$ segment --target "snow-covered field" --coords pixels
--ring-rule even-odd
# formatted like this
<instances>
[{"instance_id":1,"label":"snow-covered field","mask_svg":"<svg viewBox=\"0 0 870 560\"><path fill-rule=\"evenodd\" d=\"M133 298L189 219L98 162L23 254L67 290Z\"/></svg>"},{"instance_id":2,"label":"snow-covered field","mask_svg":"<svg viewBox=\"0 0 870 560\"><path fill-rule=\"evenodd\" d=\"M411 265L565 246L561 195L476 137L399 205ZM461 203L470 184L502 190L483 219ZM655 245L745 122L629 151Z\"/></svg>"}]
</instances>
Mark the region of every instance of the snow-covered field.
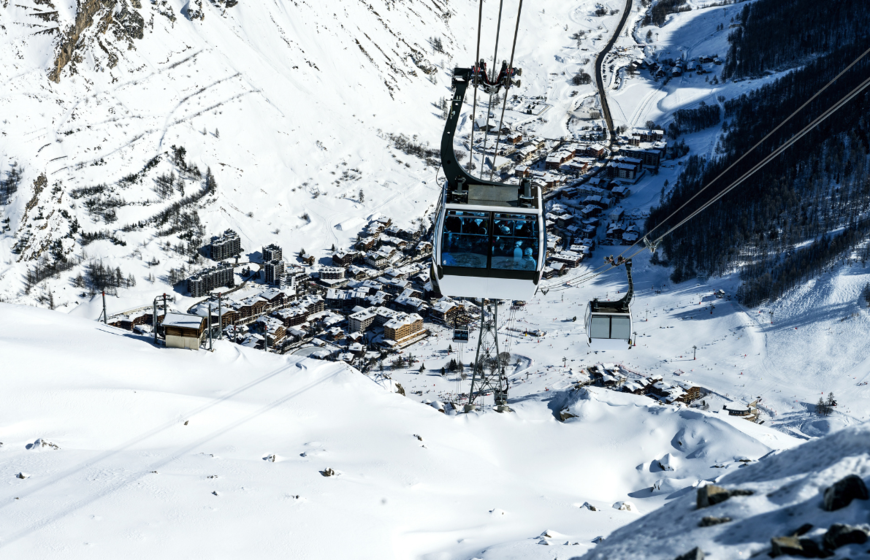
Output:
<instances>
[{"instance_id":1,"label":"snow-covered field","mask_svg":"<svg viewBox=\"0 0 870 560\"><path fill-rule=\"evenodd\" d=\"M14 161L24 166L24 183L4 212L13 227L0 235L0 299L31 304L49 290L64 314L0 303L0 474L6 482L1 498L0 556L12 558L233 558L263 556L311 558L574 558L595 550L594 541L669 503L684 508L701 480L753 481L739 476L766 468L741 463L853 425L856 439L867 435L870 368L866 352L870 321L859 297L869 278L864 268L840 266L770 306L751 310L711 295L721 288L732 297L740 280L734 277L671 284L668 269L650 265L648 253L634 258L636 347L598 352L586 345L582 317L590 298L619 298L626 281L619 271L570 288L567 284L625 247L598 247L593 257L516 313L512 328L547 331L541 338L502 329L502 343L511 353L510 413L441 414L420 402L442 400L468 390L469 380L439 371L451 358L471 362L476 334L461 354L446 330L432 326L433 337L408 349L427 366L387 371L392 382L334 363L271 355L221 342L213 353L158 349L142 338L93 322L101 307L70 284L77 268L24 293L22 279L30 260L57 240L70 255L83 252L67 235L74 216L83 232L112 231L127 242L125 247L101 239L85 247L88 255L136 276L138 285L109 298L109 313L140 306L169 289L165 274L187 260L167 249L154 227L121 233L122 225L152 216L182 196L160 201L153 191L154 175L170 171L167 155L141 181L122 187L116 182L177 145L187 148L187 161L215 174L219 190L198 211L209 235L236 228L248 255L269 242L323 256L331 245L345 248L373 213L410 226L432 206L438 190L435 167L391 147L388 134L403 134L436 147L443 124L437 102L449 94L450 68L473 60L477 1L324 3L253 2L226 8L203 1L204 20L184 16L195 2L144 3L145 37L128 43L110 33L86 35L79 58L53 83L45 78L54 58L53 35L33 35L35 27L67 26L74 19L74 2L54 0L58 21L36 17L42 8L9 3L0 13L0 73L8 83L0 98L0 174ZM526 133L556 139L578 129L580 101L594 95L593 85L573 86L569 80L579 71L593 72L594 59L620 15L594 16L595 2L546 0L525 8L517 54L526 96L542 96L543 114L507 113ZM637 4L606 70L615 125L666 124L673 110L737 95L762 81L714 84L695 74L665 84L617 69L637 56L724 55L732 5L677 14L662 28L637 27L643 12ZM582 366L615 361L643 374L696 383L711 391L709 412L658 405L652 399L599 389L570 390ZM680 162L668 161L657 175L642 178L620 207L640 217L679 176ZM92 215L70 192L104 183L123 201L112 224ZM760 397L763 426L717 411L724 402L748 403ZM717 127L683 137L694 153L713 154ZM820 419L813 404L832 391L839 402L833 415ZM482 45L492 45L495 13L487 10ZM672 510L659 509L646 528L654 535ZM742 553L765 539L760 533L735 545ZM47 186L35 195L34 182L44 172ZM566 408L577 417L561 423L556 414ZM660 554L682 554L687 539ZM517 4L505 2L508 28ZM580 29L588 33L580 45L569 36ZM441 37L445 53L437 52L430 38ZM177 19L160 15L170 4ZM391 392L398 381L408 397ZM178 294L182 310L193 301ZM190 179L187 195L200 187Z\"/></svg>"},{"instance_id":2,"label":"snow-covered field","mask_svg":"<svg viewBox=\"0 0 870 560\"><path fill-rule=\"evenodd\" d=\"M233 558L269 555L314 558L467 558L486 553L485 558L570 558L593 548L592 541L662 505L674 492L739 467L739 459L757 459L772 450L790 447L797 441L776 431L716 414L659 407L649 399L599 390L531 395L512 404L515 413L448 416L387 390L344 364L281 357L220 342L214 353L154 348L149 341L94 322L47 311L1 304L0 349L4 357L2 402L0 406L3 527L0 531L2 556L12 558L117 558L192 557ZM555 419L550 397L559 396L578 417L563 424ZM631 502L630 510L614 509L617 502ZM657 461L672 465L673 471L661 471ZM331 468L337 476L320 475ZM538 539L547 530L553 538Z\"/></svg>"}]
</instances>

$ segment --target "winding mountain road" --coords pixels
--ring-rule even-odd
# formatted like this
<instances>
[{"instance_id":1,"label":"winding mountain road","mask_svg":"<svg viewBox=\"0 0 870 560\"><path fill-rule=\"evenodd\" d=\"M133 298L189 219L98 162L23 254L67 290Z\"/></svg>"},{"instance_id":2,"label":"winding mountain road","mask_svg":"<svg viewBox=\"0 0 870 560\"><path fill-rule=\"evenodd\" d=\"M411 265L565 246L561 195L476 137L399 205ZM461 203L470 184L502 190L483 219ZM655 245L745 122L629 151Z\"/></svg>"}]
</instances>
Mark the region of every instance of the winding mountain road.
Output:
<instances>
[{"instance_id":1,"label":"winding mountain road","mask_svg":"<svg viewBox=\"0 0 870 560\"><path fill-rule=\"evenodd\" d=\"M597 56L595 64L597 85L601 101L602 111L604 117L610 134L610 145L612 145L615 139L615 132L605 89L602 72L602 68L605 57L609 53L624 27L630 13L632 6L632 0L626 0L626 2L622 17L613 35L603 50L601 50Z\"/></svg>"}]
</instances>

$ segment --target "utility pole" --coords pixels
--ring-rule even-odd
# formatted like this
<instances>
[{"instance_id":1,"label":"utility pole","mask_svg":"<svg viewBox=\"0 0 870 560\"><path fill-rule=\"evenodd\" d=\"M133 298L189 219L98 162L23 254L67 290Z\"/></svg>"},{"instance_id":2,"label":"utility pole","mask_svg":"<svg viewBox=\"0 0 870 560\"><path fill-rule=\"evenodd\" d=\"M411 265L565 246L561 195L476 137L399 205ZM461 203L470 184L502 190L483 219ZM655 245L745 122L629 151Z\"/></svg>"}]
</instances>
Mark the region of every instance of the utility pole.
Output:
<instances>
[{"instance_id":1,"label":"utility pole","mask_svg":"<svg viewBox=\"0 0 870 560\"><path fill-rule=\"evenodd\" d=\"M208 306L208 318L207 323L209 343L209 351L213 351L212 330L212 308L210 303Z\"/></svg>"},{"instance_id":2,"label":"utility pole","mask_svg":"<svg viewBox=\"0 0 870 560\"><path fill-rule=\"evenodd\" d=\"M218 321L220 325L218 336L219 339L222 339L223 324L222 317L222 300L221 298L222 294L218 292Z\"/></svg>"},{"instance_id":3,"label":"utility pole","mask_svg":"<svg viewBox=\"0 0 870 560\"><path fill-rule=\"evenodd\" d=\"M693 345L693 360L696 360L696 354L697 346L695 345Z\"/></svg>"},{"instance_id":4,"label":"utility pole","mask_svg":"<svg viewBox=\"0 0 870 560\"><path fill-rule=\"evenodd\" d=\"M106 305L105 292L103 289L102 294L102 308L103 306L102 312L104 324L107 324L107 316Z\"/></svg>"}]
</instances>

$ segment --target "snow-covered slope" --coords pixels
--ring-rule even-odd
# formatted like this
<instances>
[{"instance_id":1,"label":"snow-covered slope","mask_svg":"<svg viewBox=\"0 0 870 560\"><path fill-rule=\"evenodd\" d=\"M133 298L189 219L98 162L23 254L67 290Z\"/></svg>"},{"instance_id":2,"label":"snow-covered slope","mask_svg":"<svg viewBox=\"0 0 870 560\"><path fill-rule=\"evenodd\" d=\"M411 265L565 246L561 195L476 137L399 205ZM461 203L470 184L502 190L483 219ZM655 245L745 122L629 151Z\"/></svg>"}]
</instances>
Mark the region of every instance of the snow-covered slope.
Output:
<instances>
[{"instance_id":1,"label":"snow-covered slope","mask_svg":"<svg viewBox=\"0 0 870 560\"><path fill-rule=\"evenodd\" d=\"M771 456L726 476L716 483L727 489L750 491L753 495L732 497L723 502L707 507L697 507L696 492L689 493L651 514L618 530L583 559L638 558L670 560L697 547L711 558L744 558L764 555L772 549L771 539L799 534L801 538L811 540L822 549L824 536L834 524L846 524L870 532L868 521L870 505L864 488L864 499L855 499L847 506L828 511L824 508L826 490L849 475L859 477L866 483L870 478L870 424L865 423ZM853 542L836 548L836 558L866 558L870 553L870 543ZM731 520L708 526L699 526L704 517L727 518ZM803 542L804 551L813 547Z\"/></svg>"},{"instance_id":2,"label":"snow-covered slope","mask_svg":"<svg viewBox=\"0 0 870 560\"><path fill-rule=\"evenodd\" d=\"M213 353L153 348L149 341L98 323L56 313L0 304L0 351L4 357L0 406L0 479L5 480L0 500L4 521L0 534L0 553L9 558L114 558L121 549L128 558L233 558L272 555L311 558L467 558L489 549L486 557L565 558L582 554L600 537L652 510L699 481L736 469L741 463L794 443L788 436L744 422L740 430L713 415L662 408L645 398L600 391L540 394L515 405L516 413L448 416L387 390L345 365L277 356L221 343ZM563 424L554 418L551 397L570 405L579 416ZM332 468L338 476L324 478L319 471ZM614 509L619 502L631 502L631 510ZM675 470L662 472L660 461ZM537 538L546 530L553 538Z\"/></svg>"},{"instance_id":3,"label":"snow-covered slope","mask_svg":"<svg viewBox=\"0 0 870 560\"><path fill-rule=\"evenodd\" d=\"M23 267L11 265L49 252L71 258L82 251L75 243L79 234L107 231L128 244L121 250L105 240L88 247L88 253L126 264L137 245L146 253L160 253L151 243L156 227L121 229L149 218L202 186L202 179L188 173L184 186L163 201L153 192L157 175L180 170L171 161L172 145L186 148L186 163L214 172L218 192L204 201L201 219L209 236L231 226L239 230L248 252L274 240L298 250L305 242L328 246L355 233L335 229L345 219L387 210L423 214L433 195L420 179L434 177L434 169L408 155L395 162L386 134L423 134L422 141L431 141L440 125L434 103L445 90L445 56L433 52L428 38L441 37L446 48L456 49L448 23L453 12L440 2L378 0L340 5L321 2L243 2L227 8L226 2L109 0L55 0L33 4L9 2L0 13L0 74L6 83L0 104L3 117L0 159L3 174L14 161L24 168L23 186L7 211L12 228L0 242L5 267L2 282L8 297L18 295ZM110 213L85 207L91 199L115 201ZM73 197L75 190L106 184L104 192ZM141 278L138 265L123 267ZM367 205L360 198L360 189L367 191ZM172 235L158 239L177 243ZM120 179L142 173L127 183Z\"/></svg>"},{"instance_id":4,"label":"snow-covered slope","mask_svg":"<svg viewBox=\"0 0 870 560\"><path fill-rule=\"evenodd\" d=\"M477 2L470 0L375 0L352 3L277 1L235 3L224 0L41 0L37 2L5 2L0 13L0 76L6 85L0 99L0 178L16 163L24 171L21 187L3 212L10 229L0 228L0 298L31 303L52 292L57 306L78 303L68 283L85 265L44 282L31 294L22 293L24 275L40 257L85 263L97 259L138 279L140 289L124 290L134 298L166 289L166 273L188 259L166 245L186 247L230 227L239 231L246 254L274 241L291 254L303 248L310 253L348 244L371 214L386 214L402 226L414 226L436 201L438 160L426 147L437 149L443 124L440 100L449 97L452 66L471 64L476 44ZM595 17L593 0L570 4L549 0L525 8L517 48L517 65L525 68L523 92L554 108L540 118L540 131L561 135L576 100L568 97L570 77L590 63L618 15ZM486 5L481 56L492 57L497 9ZM508 28L512 31L517 1L505 3L499 59L509 58ZM201 191L209 168L218 188L192 203L189 198ZM160 197L157 177L175 174L175 187ZM586 42L578 46L569 36L577 30L589 31ZM160 213L188 199L167 221ZM508 111L511 122L539 119ZM469 118L462 118L461 131L470 131ZM595 91L590 85L580 88L586 97ZM607 0L608 7L620 8L620 0ZM142 280L156 282L142 290Z\"/></svg>"}]
</instances>

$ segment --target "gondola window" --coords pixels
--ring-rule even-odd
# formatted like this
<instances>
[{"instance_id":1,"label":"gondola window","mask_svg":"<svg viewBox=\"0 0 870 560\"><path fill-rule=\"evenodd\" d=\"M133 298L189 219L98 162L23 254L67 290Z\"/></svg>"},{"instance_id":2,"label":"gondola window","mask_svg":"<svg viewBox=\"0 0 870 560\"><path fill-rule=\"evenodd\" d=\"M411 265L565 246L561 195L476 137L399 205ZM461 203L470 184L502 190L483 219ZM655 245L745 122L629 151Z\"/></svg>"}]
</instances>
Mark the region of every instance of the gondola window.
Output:
<instances>
[{"instance_id":1,"label":"gondola window","mask_svg":"<svg viewBox=\"0 0 870 560\"><path fill-rule=\"evenodd\" d=\"M489 254L490 212L450 211L444 223L442 250L442 265L469 268L487 268Z\"/></svg>"}]
</instances>

